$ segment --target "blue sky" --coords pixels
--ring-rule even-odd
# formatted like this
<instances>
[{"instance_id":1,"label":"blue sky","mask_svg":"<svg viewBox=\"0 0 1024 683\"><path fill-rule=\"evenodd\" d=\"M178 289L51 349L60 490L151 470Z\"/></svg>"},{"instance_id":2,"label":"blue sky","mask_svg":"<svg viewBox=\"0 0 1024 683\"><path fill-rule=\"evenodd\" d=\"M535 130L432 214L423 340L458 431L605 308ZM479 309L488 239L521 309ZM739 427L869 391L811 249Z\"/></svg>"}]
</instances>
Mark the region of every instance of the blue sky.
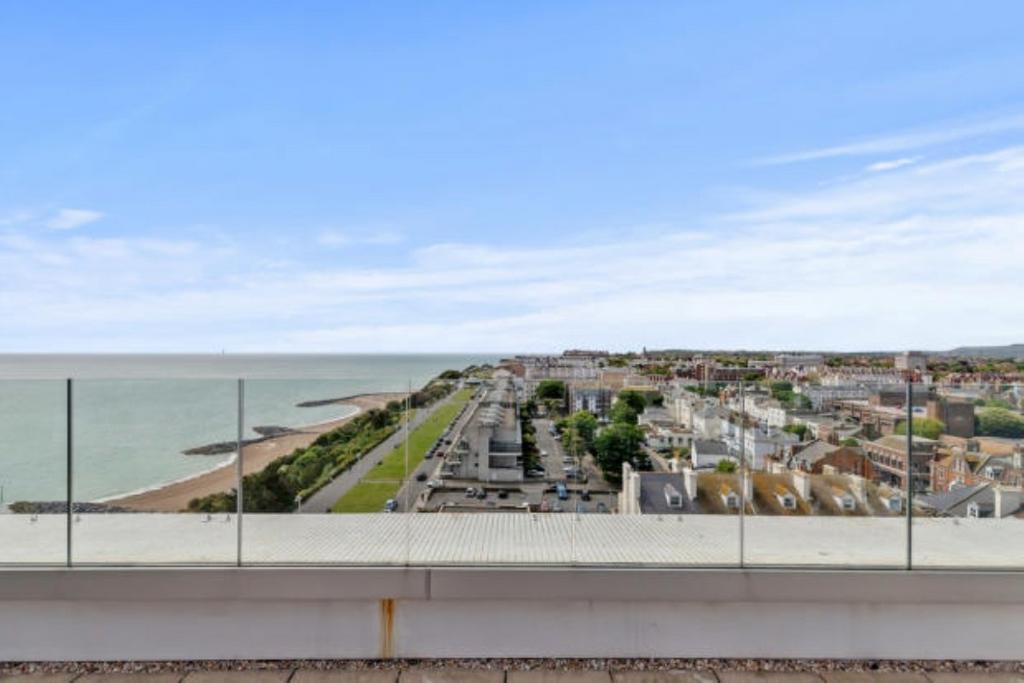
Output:
<instances>
[{"instance_id":1,"label":"blue sky","mask_svg":"<svg viewBox=\"0 0 1024 683\"><path fill-rule=\"evenodd\" d=\"M899 348L1024 341L1024 44L1019 34L1024 8L1016 3L930 3L524 2L510 3L2 3L0 18L0 351L544 351L566 347Z\"/></svg>"}]
</instances>

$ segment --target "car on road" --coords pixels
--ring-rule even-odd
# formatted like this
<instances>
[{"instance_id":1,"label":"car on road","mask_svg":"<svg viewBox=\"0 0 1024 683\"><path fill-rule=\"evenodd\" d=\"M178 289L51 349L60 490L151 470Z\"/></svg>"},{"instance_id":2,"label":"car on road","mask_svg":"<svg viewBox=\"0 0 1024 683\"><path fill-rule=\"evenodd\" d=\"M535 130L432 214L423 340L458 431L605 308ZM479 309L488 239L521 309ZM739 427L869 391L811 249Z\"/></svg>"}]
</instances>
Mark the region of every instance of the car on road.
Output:
<instances>
[{"instance_id":1,"label":"car on road","mask_svg":"<svg viewBox=\"0 0 1024 683\"><path fill-rule=\"evenodd\" d=\"M546 457L548 456L548 452L547 451L542 449L541 451L540 449L540 454L542 457Z\"/></svg>"},{"instance_id":2,"label":"car on road","mask_svg":"<svg viewBox=\"0 0 1024 683\"><path fill-rule=\"evenodd\" d=\"M583 489L580 496L581 500L586 501L590 501L591 497L590 493L588 489Z\"/></svg>"},{"instance_id":3,"label":"car on road","mask_svg":"<svg viewBox=\"0 0 1024 683\"><path fill-rule=\"evenodd\" d=\"M420 482L425 481L427 480L428 476L426 472L421 472L416 475L416 480Z\"/></svg>"},{"instance_id":4,"label":"car on road","mask_svg":"<svg viewBox=\"0 0 1024 683\"><path fill-rule=\"evenodd\" d=\"M502 490L498 491L497 496L500 499L507 499L509 494L507 490Z\"/></svg>"},{"instance_id":5,"label":"car on road","mask_svg":"<svg viewBox=\"0 0 1024 683\"><path fill-rule=\"evenodd\" d=\"M389 513L393 512L397 509L398 505L396 500L392 499L388 499L385 504L384 511Z\"/></svg>"},{"instance_id":6,"label":"car on road","mask_svg":"<svg viewBox=\"0 0 1024 683\"><path fill-rule=\"evenodd\" d=\"M436 479L432 479L427 482L427 487L431 489L437 488L441 486L442 482Z\"/></svg>"},{"instance_id":7,"label":"car on road","mask_svg":"<svg viewBox=\"0 0 1024 683\"><path fill-rule=\"evenodd\" d=\"M482 500L486 499L487 495L486 491L482 488L476 492L476 497L477 499Z\"/></svg>"},{"instance_id":8,"label":"car on road","mask_svg":"<svg viewBox=\"0 0 1024 683\"><path fill-rule=\"evenodd\" d=\"M467 498L471 498L475 497L476 493L476 489L472 487L467 487L465 491L465 495Z\"/></svg>"},{"instance_id":9,"label":"car on road","mask_svg":"<svg viewBox=\"0 0 1024 683\"><path fill-rule=\"evenodd\" d=\"M556 486L556 490L557 496L559 500L568 500L568 492L567 488L564 483L558 482Z\"/></svg>"},{"instance_id":10,"label":"car on road","mask_svg":"<svg viewBox=\"0 0 1024 683\"><path fill-rule=\"evenodd\" d=\"M547 475L545 470L539 469L531 469L526 472L526 477L541 478Z\"/></svg>"},{"instance_id":11,"label":"car on road","mask_svg":"<svg viewBox=\"0 0 1024 683\"><path fill-rule=\"evenodd\" d=\"M596 506L596 509L598 513L607 513L608 509L604 502L598 502Z\"/></svg>"}]
</instances>

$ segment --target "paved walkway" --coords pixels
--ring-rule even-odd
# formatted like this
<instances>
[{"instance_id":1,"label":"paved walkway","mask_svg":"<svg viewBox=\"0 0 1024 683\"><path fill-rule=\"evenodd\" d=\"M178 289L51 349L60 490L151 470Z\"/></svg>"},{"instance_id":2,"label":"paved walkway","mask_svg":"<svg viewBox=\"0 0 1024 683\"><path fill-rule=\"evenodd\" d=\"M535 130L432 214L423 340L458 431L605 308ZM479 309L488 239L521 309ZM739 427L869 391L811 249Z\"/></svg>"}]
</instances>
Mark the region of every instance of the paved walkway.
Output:
<instances>
[{"instance_id":1,"label":"paved walkway","mask_svg":"<svg viewBox=\"0 0 1024 683\"><path fill-rule=\"evenodd\" d=\"M325 513L351 488L367 474L395 448L404 442L406 435L421 424L438 409L452 400L456 394L457 390L426 408L418 409L407 429L404 425L394 434L363 455L351 468L337 477L302 504L301 513Z\"/></svg>"},{"instance_id":2,"label":"paved walkway","mask_svg":"<svg viewBox=\"0 0 1024 683\"><path fill-rule=\"evenodd\" d=\"M142 674L31 674L0 677L0 681L43 683L167 683L351 683L759 683L1024 683L1024 674L968 672L962 673L859 672L824 672L820 673L713 671L516 671L453 669L429 669L353 671L349 670L326 671L282 669L278 671L240 671Z\"/></svg>"}]
</instances>

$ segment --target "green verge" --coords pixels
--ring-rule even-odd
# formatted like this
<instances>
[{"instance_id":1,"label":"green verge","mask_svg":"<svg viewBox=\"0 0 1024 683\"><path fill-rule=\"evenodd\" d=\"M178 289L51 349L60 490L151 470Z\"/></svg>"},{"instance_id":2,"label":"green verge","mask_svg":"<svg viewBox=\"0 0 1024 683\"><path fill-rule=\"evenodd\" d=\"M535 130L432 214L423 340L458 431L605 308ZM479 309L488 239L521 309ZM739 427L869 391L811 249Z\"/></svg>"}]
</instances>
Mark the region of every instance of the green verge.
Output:
<instances>
[{"instance_id":1,"label":"green verge","mask_svg":"<svg viewBox=\"0 0 1024 683\"><path fill-rule=\"evenodd\" d=\"M405 479L405 441L394 449L369 473L332 506L332 512L347 513L380 512L388 499L395 497ZM466 388L457 392L450 402L440 408L413 430L409 438L409 472L414 471L422 461L426 453L472 396L473 390Z\"/></svg>"}]
</instances>

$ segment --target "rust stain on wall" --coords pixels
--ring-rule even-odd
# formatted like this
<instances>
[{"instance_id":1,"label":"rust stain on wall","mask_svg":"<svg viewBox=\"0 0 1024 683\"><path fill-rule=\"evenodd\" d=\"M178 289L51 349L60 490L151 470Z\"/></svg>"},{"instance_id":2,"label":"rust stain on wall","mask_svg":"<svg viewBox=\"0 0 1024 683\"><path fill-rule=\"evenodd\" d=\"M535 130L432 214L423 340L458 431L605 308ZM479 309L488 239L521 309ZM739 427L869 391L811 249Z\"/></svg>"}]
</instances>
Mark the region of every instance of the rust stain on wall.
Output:
<instances>
[{"instance_id":1,"label":"rust stain on wall","mask_svg":"<svg viewBox=\"0 0 1024 683\"><path fill-rule=\"evenodd\" d=\"M388 598L380 600L380 657L383 659L389 659L393 657L393 641L394 619L394 611L395 607L393 599Z\"/></svg>"}]
</instances>

